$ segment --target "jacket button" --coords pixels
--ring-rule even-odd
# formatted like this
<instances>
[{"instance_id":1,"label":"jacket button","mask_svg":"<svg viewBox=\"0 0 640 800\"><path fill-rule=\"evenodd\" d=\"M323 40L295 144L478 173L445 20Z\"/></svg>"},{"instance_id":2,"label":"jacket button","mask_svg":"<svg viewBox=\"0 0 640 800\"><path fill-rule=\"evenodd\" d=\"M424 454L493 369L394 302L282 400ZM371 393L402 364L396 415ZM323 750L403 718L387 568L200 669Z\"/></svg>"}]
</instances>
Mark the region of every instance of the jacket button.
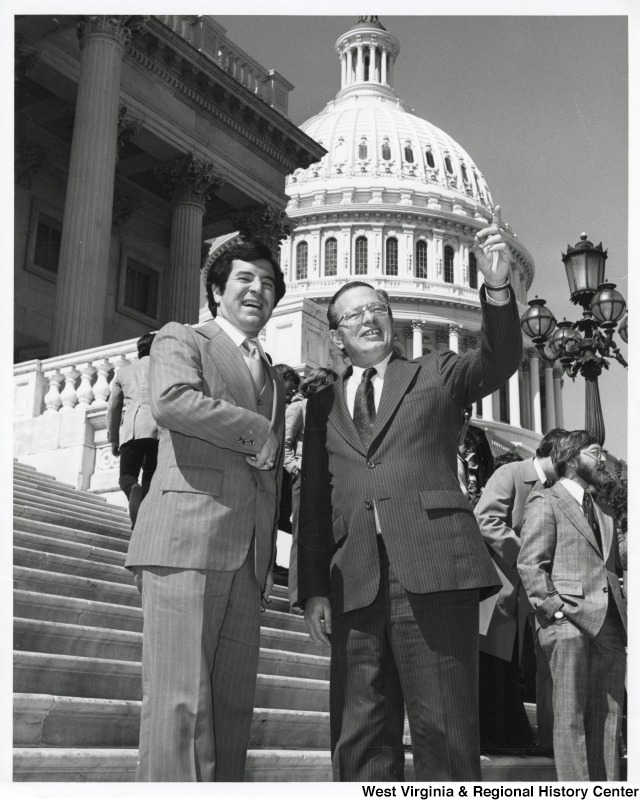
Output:
<instances>
[{"instance_id":1,"label":"jacket button","mask_svg":"<svg viewBox=\"0 0 640 800\"><path fill-rule=\"evenodd\" d=\"M370 500L365 500L364 503L365 507L367 510L371 510L373 507L373 502Z\"/></svg>"},{"instance_id":2,"label":"jacket button","mask_svg":"<svg viewBox=\"0 0 640 800\"><path fill-rule=\"evenodd\" d=\"M603 592L606 593L608 592L608 587L603 587Z\"/></svg>"},{"instance_id":3,"label":"jacket button","mask_svg":"<svg viewBox=\"0 0 640 800\"><path fill-rule=\"evenodd\" d=\"M374 469L376 466L376 462L372 461L374 460L369 460L371 461L368 461L367 465L369 469Z\"/></svg>"}]
</instances>

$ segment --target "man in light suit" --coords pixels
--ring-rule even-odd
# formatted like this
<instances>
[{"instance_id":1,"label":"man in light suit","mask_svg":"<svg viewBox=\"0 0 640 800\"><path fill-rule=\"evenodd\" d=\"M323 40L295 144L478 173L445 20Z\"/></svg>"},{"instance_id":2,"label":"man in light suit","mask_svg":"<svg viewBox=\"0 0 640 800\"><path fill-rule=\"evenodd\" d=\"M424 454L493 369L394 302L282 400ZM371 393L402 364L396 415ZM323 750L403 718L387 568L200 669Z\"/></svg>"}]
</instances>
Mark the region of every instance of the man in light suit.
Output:
<instances>
[{"instance_id":1,"label":"man in light suit","mask_svg":"<svg viewBox=\"0 0 640 800\"><path fill-rule=\"evenodd\" d=\"M548 483L558 479L550 456L553 445L567 431L552 428L541 440L534 457L523 461L505 464L490 477L474 510L480 529L502 581L502 586L486 633L480 636L480 714L481 750L526 748L531 745L531 732L520 694L519 679L519 665L528 613L531 608L522 587L516 564L520 546L520 535L526 502L535 485ZM551 685L548 664L544 652L539 648L535 651L538 658L536 690L538 735L543 743L550 746L552 733Z\"/></svg>"},{"instance_id":2,"label":"man in light suit","mask_svg":"<svg viewBox=\"0 0 640 800\"><path fill-rule=\"evenodd\" d=\"M522 529L518 568L524 588L536 614L539 641L548 656L553 682L554 752L558 781L619 780L618 744L621 727L625 674L626 609L617 573L626 568L626 535L617 529L612 512L593 499L590 489L603 487L609 479L604 468L605 458L598 440L586 431L573 431L561 437L553 447L552 460L560 480L550 489L536 488L529 497Z\"/></svg>"},{"instance_id":3,"label":"man in light suit","mask_svg":"<svg viewBox=\"0 0 640 800\"><path fill-rule=\"evenodd\" d=\"M272 585L271 568L274 553L284 429L284 386L255 339L285 291L282 273L266 245L250 242L232 247L213 262L207 276L207 298L215 319L197 328L170 322L158 334L151 353L150 396L152 413L161 428L158 468L132 534L126 564L142 577L143 639L143 696L137 781L242 781L251 724L258 662L261 597L267 598Z\"/></svg>"},{"instance_id":4,"label":"man in light suit","mask_svg":"<svg viewBox=\"0 0 640 800\"><path fill-rule=\"evenodd\" d=\"M158 427L150 411L148 386L149 356L155 333L146 333L137 342L138 360L117 370L113 383L107 407L107 432L113 455L120 457L119 470L119 485L129 501L129 510L132 526L135 524L140 503L149 491L150 483L157 465L158 441ZM141 485L137 482L142 469ZM120 428L122 422L122 434Z\"/></svg>"},{"instance_id":5,"label":"man in light suit","mask_svg":"<svg viewBox=\"0 0 640 800\"><path fill-rule=\"evenodd\" d=\"M353 365L340 379L308 400L303 447L299 544L299 601L304 602L307 627L314 642L331 645L331 734L334 781L402 780L404 772L403 728L405 700L410 722L416 780L478 780L480 776L477 679L479 594L498 590L499 580L457 477L457 441L465 407L497 389L516 369L521 357L521 335L516 305L508 280L510 257L501 233L498 208L491 225L478 233L475 250L486 282L480 293L483 313L480 349L459 356L450 351L431 354L409 361L393 357L393 323L386 295L361 281L345 285L334 296L327 310L332 341L346 352Z\"/></svg>"}]
</instances>

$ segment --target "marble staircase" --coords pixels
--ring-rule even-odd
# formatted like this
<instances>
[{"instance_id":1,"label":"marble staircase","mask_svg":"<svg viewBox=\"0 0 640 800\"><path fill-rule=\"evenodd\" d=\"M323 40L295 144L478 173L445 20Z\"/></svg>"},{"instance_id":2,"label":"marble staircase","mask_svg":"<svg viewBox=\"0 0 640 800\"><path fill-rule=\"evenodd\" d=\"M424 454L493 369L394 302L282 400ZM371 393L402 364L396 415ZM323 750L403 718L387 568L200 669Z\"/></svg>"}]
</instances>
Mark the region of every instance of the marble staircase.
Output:
<instances>
[{"instance_id":1,"label":"marble staircase","mask_svg":"<svg viewBox=\"0 0 640 800\"><path fill-rule=\"evenodd\" d=\"M132 781L135 775L141 694L142 619L139 596L129 572L123 566L130 533L127 512L90 493L78 490L14 461L14 781ZM310 642L301 617L289 614L285 587L275 586L269 609L262 616L260 660L246 781L326 781L331 780L328 715L329 659L326 650ZM554 780L553 760L547 758L496 757L482 762L484 780ZM406 778L413 778L410 753Z\"/></svg>"}]
</instances>

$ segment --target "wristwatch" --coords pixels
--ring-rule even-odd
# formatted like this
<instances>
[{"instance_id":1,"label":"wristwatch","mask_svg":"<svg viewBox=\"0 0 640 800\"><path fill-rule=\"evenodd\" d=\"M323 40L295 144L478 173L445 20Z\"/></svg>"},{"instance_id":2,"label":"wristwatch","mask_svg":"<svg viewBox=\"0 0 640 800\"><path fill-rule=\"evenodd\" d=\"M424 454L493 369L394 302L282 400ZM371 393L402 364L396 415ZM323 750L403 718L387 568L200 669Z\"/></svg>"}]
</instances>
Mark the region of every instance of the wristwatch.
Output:
<instances>
[{"instance_id":1,"label":"wristwatch","mask_svg":"<svg viewBox=\"0 0 640 800\"><path fill-rule=\"evenodd\" d=\"M553 615L554 621L559 621L565 619L565 615L563 611L559 610L557 610Z\"/></svg>"}]
</instances>

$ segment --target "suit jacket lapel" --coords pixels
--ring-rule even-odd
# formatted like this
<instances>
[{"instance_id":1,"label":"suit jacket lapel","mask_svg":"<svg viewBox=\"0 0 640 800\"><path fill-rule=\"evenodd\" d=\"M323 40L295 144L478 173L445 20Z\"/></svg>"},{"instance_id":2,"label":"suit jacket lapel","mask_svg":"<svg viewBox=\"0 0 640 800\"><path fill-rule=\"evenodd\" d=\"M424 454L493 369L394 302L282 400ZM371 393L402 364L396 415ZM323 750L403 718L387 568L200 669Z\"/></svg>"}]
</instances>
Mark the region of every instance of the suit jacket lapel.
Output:
<instances>
[{"instance_id":1,"label":"suit jacket lapel","mask_svg":"<svg viewBox=\"0 0 640 800\"><path fill-rule=\"evenodd\" d=\"M602 542L604 560L607 560L610 553L613 541L614 531L614 522L610 515L603 511L595 500L593 504L597 521L599 526Z\"/></svg>"},{"instance_id":2,"label":"suit jacket lapel","mask_svg":"<svg viewBox=\"0 0 640 800\"><path fill-rule=\"evenodd\" d=\"M273 400L271 418L271 423L274 431L278 431L283 422L285 410L284 395L284 385L279 381L277 372L265 360L265 368L268 376L271 380L273 388Z\"/></svg>"},{"instance_id":3,"label":"suit jacket lapel","mask_svg":"<svg viewBox=\"0 0 640 800\"><path fill-rule=\"evenodd\" d=\"M366 456L366 450L364 445L358 434L347 406L345 394L345 380L350 377L352 371L349 367L338 380L333 385L335 400L329 416L331 422L345 440L360 453Z\"/></svg>"},{"instance_id":4,"label":"suit jacket lapel","mask_svg":"<svg viewBox=\"0 0 640 800\"><path fill-rule=\"evenodd\" d=\"M585 537L598 553L600 553L600 549L592 529L586 518L579 504L563 485L557 482L551 489L557 499L560 508L572 523Z\"/></svg>"},{"instance_id":5,"label":"suit jacket lapel","mask_svg":"<svg viewBox=\"0 0 640 800\"><path fill-rule=\"evenodd\" d=\"M372 444L381 433L395 412L406 392L409 385L420 367L416 362L410 362L391 357L385 375L381 398L372 433Z\"/></svg>"},{"instance_id":6,"label":"suit jacket lapel","mask_svg":"<svg viewBox=\"0 0 640 800\"><path fill-rule=\"evenodd\" d=\"M208 338L205 350L220 372L229 391L238 405L253 411L257 412L257 404L254 385L249 371L240 350L213 320L197 331Z\"/></svg>"}]
</instances>

